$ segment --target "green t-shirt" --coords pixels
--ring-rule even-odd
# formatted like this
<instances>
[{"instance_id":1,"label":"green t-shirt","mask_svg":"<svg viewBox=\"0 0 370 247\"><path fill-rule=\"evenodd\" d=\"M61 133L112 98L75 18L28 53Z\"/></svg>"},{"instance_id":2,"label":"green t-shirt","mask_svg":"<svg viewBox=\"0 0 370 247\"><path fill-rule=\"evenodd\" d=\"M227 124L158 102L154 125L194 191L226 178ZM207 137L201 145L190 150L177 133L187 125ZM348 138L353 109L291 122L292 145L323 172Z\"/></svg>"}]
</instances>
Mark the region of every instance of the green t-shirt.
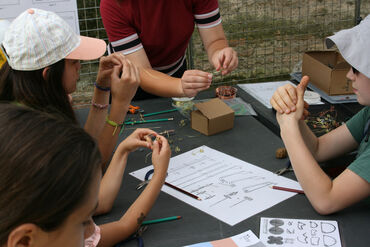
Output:
<instances>
[{"instance_id":1,"label":"green t-shirt","mask_svg":"<svg viewBox=\"0 0 370 247\"><path fill-rule=\"evenodd\" d=\"M349 120L348 120L346 124L350 132L354 138L360 145L358 149L358 153L355 160L348 166L348 170L349 169L364 179L368 182L370 182L370 139L367 141L365 141L364 131L368 120L370 119L370 107L365 107L355 115Z\"/></svg>"}]
</instances>

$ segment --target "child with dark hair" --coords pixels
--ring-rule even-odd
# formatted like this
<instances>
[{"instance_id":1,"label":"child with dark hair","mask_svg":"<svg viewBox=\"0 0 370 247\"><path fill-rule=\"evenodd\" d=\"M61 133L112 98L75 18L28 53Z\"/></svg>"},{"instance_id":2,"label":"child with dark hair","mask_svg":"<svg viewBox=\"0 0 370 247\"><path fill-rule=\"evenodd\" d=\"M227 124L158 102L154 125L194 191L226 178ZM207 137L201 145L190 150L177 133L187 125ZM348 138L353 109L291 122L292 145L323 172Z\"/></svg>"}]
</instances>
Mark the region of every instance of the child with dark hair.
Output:
<instances>
[{"instance_id":1,"label":"child with dark hair","mask_svg":"<svg viewBox=\"0 0 370 247\"><path fill-rule=\"evenodd\" d=\"M52 112L56 111L68 118L77 122L68 96L76 90L76 84L79 77L80 60L90 60L100 58L106 52L106 45L103 40L76 35L66 22L54 13L38 9L29 9L18 16L10 25L5 32L1 47L7 59L0 72L0 100L17 102L42 111ZM130 103L140 82L138 69L121 54L117 54L101 58L89 115L84 129L91 135L98 140L103 162L108 163L117 141L120 127L123 122ZM111 109L108 115L108 104L110 91L112 95Z\"/></svg>"},{"instance_id":2,"label":"child with dark hair","mask_svg":"<svg viewBox=\"0 0 370 247\"><path fill-rule=\"evenodd\" d=\"M304 92L309 81L306 75L297 87L286 85L279 88L274 94L270 101L272 106L277 111L276 115L281 131L281 136L287 149L296 176L306 195L317 212L321 214L329 214L340 210L370 196L370 144L369 139L370 107L370 15L358 25L350 29L343 30L326 39L326 43L329 48L335 44L344 58L352 67L347 74L348 80L352 81L352 85L358 101L364 108L343 125L320 137L316 137L305 123L303 119L307 112L303 98ZM318 163L357 149L358 153L355 160L338 176L333 180L327 176Z\"/></svg>"},{"instance_id":3,"label":"child with dark hair","mask_svg":"<svg viewBox=\"0 0 370 247\"><path fill-rule=\"evenodd\" d=\"M84 130L70 122L52 117L48 114L32 110L28 108L9 104L0 104L0 139L0 154L1 158L0 169L0 246L49 246L80 246L84 239L84 235L91 236L92 216L97 205L101 173L100 164L101 160L99 151L95 142Z\"/></svg>"},{"instance_id":4,"label":"child with dark hair","mask_svg":"<svg viewBox=\"0 0 370 247\"><path fill-rule=\"evenodd\" d=\"M114 181L102 179L101 184L101 162L99 150L95 142L83 129L67 120L63 119L26 107L9 104L0 104L0 140L8 140L0 143L0 154L2 158L0 165L0 228L0 246L14 247L19 245L26 246L84 246L84 237L86 246L112 246L126 238L136 231L156 200L165 179L170 156L170 150L167 140L162 136L157 135L157 140L151 146L153 150L152 160L155 171L151 180L143 192L122 217L119 221L104 224L99 227L94 224L92 217L97 211L100 203L105 201L100 198L99 187L104 187L104 183L118 183L118 178ZM138 136L149 131L144 129L136 131L120 145L106 173L114 173L126 161L128 153L139 146L150 146L144 141L140 141Z\"/></svg>"},{"instance_id":5,"label":"child with dark hair","mask_svg":"<svg viewBox=\"0 0 370 247\"><path fill-rule=\"evenodd\" d=\"M1 46L7 59L0 72L0 100L5 100L47 112L56 113L74 123L77 122L67 95L74 92L79 75L80 64L79 60L89 60L98 58L106 51L105 41L76 35L71 29L66 22L54 13L38 9L29 9L17 17L8 28ZM103 225L101 229L102 238L100 242L101 246L110 246L121 241L133 233L141 224L139 219L145 217L153 205L164 182L171 152L167 140L163 137L148 129L138 129L119 145L111 162L104 175L99 192L99 202L95 214L105 213L110 210L120 188L129 153L139 147L148 147L153 149L152 161L155 168L155 172L151 181L143 192L123 216L121 220ZM92 137L97 139L102 158L102 165L108 161L116 144L119 133L131 100L140 82L138 69L121 54L114 54L110 56L101 58L91 108L84 128ZM144 137L149 134L156 136L161 142L148 143ZM109 91L112 95L112 103L108 114ZM96 245L99 238L95 237L87 242ZM96 236L100 236L100 229L96 227ZM40 128L39 135L45 135ZM68 154L73 155L74 151Z\"/></svg>"}]
</instances>

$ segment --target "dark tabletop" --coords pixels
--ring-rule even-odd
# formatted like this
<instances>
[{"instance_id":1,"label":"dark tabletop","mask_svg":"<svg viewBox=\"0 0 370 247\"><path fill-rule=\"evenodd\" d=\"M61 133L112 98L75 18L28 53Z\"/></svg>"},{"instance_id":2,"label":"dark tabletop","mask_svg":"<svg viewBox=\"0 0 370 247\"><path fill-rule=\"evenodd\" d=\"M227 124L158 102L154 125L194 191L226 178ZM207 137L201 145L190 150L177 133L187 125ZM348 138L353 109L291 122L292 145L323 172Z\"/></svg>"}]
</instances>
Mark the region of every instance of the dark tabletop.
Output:
<instances>
[{"instance_id":1,"label":"dark tabletop","mask_svg":"<svg viewBox=\"0 0 370 247\"><path fill-rule=\"evenodd\" d=\"M163 192L161 192L153 208L148 216L147 220L179 215L184 217L180 220L151 225L143 236L145 246L156 246L160 247L175 246L181 246L200 242L220 239L241 233L247 230L252 230L259 237L260 217L294 218L299 219L333 220L337 221L339 225L343 246L369 246L370 238L370 200L363 201L338 213L327 216L322 216L316 213L304 195L296 195L233 226L230 226L207 214ZM172 157L203 145L207 146L268 170L273 171L283 167L286 160L275 159L275 150L283 145L281 139L253 117L249 116L235 117L235 124L233 129L211 136L205 136L191 129L189 121L182 117L177 111L146 118L151 119L166 117L174 117L174 121L144 124L126 127L125 134L120 140L133 131L132 127L147 127L159 132L170 129L175 129L176 134L168 138L172 143ZM138 150L130 154L121 189L111 212L105 215L95 217L96 224L101 224L119 219L140 194L135 188L140 181L129 175L129 173L152 164L150 160L144 161L148 150ZM148 113L164 110L171 108L171 99L163 98L154 99L135 102L132 103L141 107ZM78 109L77 113L78 119L83 123L87 117L88 109ZM200 98L213 96L211 92L201 93ZM137 246L136 241L130 241L124 246ZM290 173L283 176L294 179L294 174ZM180 152L175 152L174 147L179 147ZM245 98L247 102L252 103L255 108L254 102ZM186 122L186 126L180 126L182 122Z\"/></svg>"}]
</instances>

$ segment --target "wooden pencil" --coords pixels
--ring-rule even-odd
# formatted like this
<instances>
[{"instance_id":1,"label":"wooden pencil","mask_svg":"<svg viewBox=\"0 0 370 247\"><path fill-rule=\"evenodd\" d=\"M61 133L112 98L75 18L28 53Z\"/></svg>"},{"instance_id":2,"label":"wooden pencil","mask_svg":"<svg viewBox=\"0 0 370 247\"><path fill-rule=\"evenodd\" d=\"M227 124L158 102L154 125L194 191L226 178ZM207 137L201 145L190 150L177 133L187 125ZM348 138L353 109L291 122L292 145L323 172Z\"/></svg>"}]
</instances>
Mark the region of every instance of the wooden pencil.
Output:
<instances>
[{"instance_id":1,"label":"wooden pencil","mask_svg":"<svg viewBox=\"0 0 370 247\"><path fill-rule=\"evenodd\" d=\"M164 184L182 193L187 195L200 201L201 201L201 198L197 197L199 196L194 195L189 192L182 189L171 184L167 182L164 183Z\"/></svg>"}]
</instances>

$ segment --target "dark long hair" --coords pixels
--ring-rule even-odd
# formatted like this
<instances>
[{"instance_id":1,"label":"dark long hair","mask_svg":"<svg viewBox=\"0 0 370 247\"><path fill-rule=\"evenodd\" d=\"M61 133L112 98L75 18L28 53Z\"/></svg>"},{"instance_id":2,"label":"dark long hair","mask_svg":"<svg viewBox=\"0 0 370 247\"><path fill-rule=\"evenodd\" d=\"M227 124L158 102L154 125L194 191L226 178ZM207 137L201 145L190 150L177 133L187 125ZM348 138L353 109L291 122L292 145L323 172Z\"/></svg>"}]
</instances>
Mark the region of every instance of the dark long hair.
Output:
<instances>
[{"instance_id":1,"label":"dark long hair","mask_svg":"<svg viewBox=\"0 0 370 247\"><path fill-rule=\"evenodd\" d=\"M32 108L47 112L57 112L74 121L75 123L77 121L65 90L63 86L62 79L65 66L65 60L63 59L50 66L47 72L46 80L42 75L43 69L32 71L20 71L12 69L6 61L0 71L0 101L13 101L32 107Z\"/></svg>"},{"instance_id":2,"label":"dark long hair","mask_svg":"<svg viewBox=\"0 0 370 247\"><path fill-rule=\"evenodd\" d=\"M100 154L96 143L83 129L69 120L61 119L46 113L34 110L28 107L11 104L0 104L0 219L0 246L5 244L10 233L15 227L25 223L33 223L45 231L53 231L62 225L68 216L86 200L93 178L100 169Z\"/></svg>"}]
</instances>

